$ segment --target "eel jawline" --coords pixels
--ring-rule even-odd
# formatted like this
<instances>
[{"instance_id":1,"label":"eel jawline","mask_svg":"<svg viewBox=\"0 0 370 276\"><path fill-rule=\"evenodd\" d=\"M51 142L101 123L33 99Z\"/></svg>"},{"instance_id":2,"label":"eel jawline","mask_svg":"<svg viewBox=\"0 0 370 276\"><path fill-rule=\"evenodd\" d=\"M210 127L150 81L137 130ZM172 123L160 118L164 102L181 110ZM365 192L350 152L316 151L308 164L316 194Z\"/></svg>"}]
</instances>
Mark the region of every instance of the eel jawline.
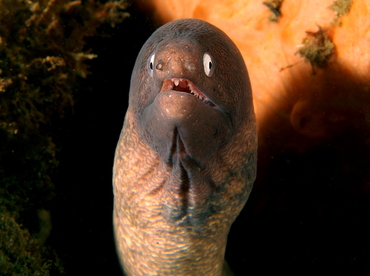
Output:
<instances>
[{"instance_id":1,"label":"eel jawline","mask_svg":"<svg viewBox=\"0 0 370 276\"><path fill-rule=\"evenodd\" d=\"M172 78L170 79L165 79L163 82L162 89L161 87L160 93L166 91L176 91L180 92L189 93L193 95L204 103L212 107L216 106L211 102L209 98L204 95L194 84L194 83L187 79L181 78Z\"/></svg>"}]
</instances>

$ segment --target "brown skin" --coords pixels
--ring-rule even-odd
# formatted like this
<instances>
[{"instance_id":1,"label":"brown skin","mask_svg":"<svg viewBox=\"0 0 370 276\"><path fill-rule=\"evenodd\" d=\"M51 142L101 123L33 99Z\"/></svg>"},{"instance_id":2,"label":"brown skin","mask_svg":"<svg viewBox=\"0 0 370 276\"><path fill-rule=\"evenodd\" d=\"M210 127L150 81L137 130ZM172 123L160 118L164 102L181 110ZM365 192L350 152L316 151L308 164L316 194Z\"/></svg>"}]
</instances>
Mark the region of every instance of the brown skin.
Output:
<instances>
[{"instance_id":1,"label":"brown skin","mask_svg":"<svg viewBox=\"0 0 370 276\"><path fill-rule=\"evenodd\" d=\"M144 45L139 54L132 74L129 106L115 156L114 171L114 227L119 257L126 275L227 275L224 265L224 256L228 232L233 222L247 201L255 179L257 142L256 127L249 77L242 57L233 42L220 30L204 21L193 19L184 19L168 23L157 30ZM203 59L205 52L210 56L205 69Z\"/></svg>"}]
</instances>

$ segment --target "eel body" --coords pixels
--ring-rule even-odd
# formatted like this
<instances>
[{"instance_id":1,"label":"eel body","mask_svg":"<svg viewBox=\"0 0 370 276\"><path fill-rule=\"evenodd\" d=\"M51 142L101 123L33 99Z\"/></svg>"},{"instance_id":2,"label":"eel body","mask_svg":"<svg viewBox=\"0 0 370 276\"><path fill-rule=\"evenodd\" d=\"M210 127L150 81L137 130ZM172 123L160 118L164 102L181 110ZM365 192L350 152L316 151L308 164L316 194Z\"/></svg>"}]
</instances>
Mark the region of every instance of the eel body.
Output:
<instances>
[{"instance_id":1,"label":"eel body","mask_svg":"<svg viewBox=\"0 0 370 276\"><path fill-rule=\"evenodd\" d=\"M220 30L211 24L195 19L180 19L166 24L153 33L143 46L137 58L132 74L128 108L115 155L113 179L114 193L114 211L113 220L117 250L125 275L225 275L224 258L227 236L231 225L245 204L251 191L256 174L256 155L257 145L256 122L253 108L251 88L247 70L242 57L234 43Z\"/></svg>"}]
</instances>

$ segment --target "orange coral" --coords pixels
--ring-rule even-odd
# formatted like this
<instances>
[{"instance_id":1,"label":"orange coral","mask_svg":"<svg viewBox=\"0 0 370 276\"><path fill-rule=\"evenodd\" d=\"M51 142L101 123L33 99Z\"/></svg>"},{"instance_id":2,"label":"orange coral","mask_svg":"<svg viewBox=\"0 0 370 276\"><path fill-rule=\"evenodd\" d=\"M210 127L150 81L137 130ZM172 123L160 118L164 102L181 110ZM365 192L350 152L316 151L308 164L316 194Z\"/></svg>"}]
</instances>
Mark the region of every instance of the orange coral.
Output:
<instances>
[{"instance_id":1,"label":"orange coral","mask_svg":"<svg viewBox=\"0 0 370 276\"><path fill-rule=\"evenodd\" d=\"M181 18L193 17L205 20L224 30L233 40L241 51L249 71L254 96L255 106L260 128L271 127L264 124L264 118L273 114L282 118L290 118L293 128L299 133L312 137L330 135L333 129L339 130L344 121L349 122L354 112L361 112L366 117L370 116L368 105L370 98L369 91L370 75L370 54L368 50L370 23L368 19L370 14L370 4L365 0L352 1L305 1L283 0L279 7L281 14L277 22L270 22L268 19L271 14L270 9L260 1L202 1L192 0L183 5L174 0L153 0L149 2L137 0L143 8L150 6L153 15L160 23ZM309 55L318 57L315 53L326 52L331 53L320 66L326 68L320 69L313 77L310 65L296 52L305 52ZM312 42L309 47L305 47L314 33L324 33L319 30L325 30L325 34L333 45L328 44L314 48ZM340 20L341 26L332 23L336 20Z\"/></svg>"}]
</instances>

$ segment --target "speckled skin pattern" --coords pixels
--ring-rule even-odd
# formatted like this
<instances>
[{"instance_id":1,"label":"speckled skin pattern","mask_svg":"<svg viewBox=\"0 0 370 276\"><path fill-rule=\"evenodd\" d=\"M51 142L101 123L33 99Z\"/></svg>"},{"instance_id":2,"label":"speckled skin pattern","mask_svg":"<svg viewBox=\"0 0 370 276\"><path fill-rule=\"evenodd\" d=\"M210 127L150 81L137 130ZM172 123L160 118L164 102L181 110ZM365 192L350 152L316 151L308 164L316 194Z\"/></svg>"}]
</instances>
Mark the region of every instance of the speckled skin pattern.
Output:
<instances>
[{"instance_id":1,"label":"speckled skin pattern","mask_svg":"<svg viewBox=\"0 0 370 276\"><path fill-rule=\"evenodd\" d=\"M243 59L234 43L221 30L206 22L194 19L182 19L163 25L149 38L140 51L132 74L128 108L115 155L113 180L114 190L114 229L118 254L126 275L225 275L224 256L229 229L248 199L256 174L257 133L249 78ZM180 84L163 86L165 80L180 80ZM205 52L209 55L212 64L204 63ZM190 91L196 86L197 96ZM206 66L212 69L212 73L206 72Z\"/></svg>"}]
</instances>

